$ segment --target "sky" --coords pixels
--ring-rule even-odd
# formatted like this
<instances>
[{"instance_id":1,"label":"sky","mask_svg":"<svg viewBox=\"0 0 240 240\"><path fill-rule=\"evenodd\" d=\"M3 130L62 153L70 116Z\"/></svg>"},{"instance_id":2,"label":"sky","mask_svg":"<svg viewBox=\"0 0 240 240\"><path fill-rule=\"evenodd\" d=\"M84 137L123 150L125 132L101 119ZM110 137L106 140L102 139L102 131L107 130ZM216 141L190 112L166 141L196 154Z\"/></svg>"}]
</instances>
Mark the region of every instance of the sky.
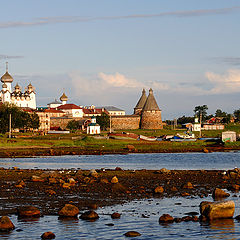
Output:
<instances>
[{"instance_id":1,"label":"sky","mask_svg":"<svg viewBox=\"0 0 240 240\"><path fill-rule=\"evenodd\" d=\"M45 106L50 102L60 97L64 91L69 98L69 103L74 103L78 105L115 106L125 110L127 114L131 115L144 87L148 93L149 87L153 89L154 95L162 112L163 119L173 119L184 115L193 116L195 106L206 104L209 108L208 113L214 114L217 108L230 113L239 108L240 90L240 0L100 0L10 0L6 1L0 0L1 5L0 24L0 75L5 74L5 62L9 61L9 72L14 78L13 86L17 83L24 89L30 81L36 89L37 99L37 106Z\"/></svg>"}]
</instances>

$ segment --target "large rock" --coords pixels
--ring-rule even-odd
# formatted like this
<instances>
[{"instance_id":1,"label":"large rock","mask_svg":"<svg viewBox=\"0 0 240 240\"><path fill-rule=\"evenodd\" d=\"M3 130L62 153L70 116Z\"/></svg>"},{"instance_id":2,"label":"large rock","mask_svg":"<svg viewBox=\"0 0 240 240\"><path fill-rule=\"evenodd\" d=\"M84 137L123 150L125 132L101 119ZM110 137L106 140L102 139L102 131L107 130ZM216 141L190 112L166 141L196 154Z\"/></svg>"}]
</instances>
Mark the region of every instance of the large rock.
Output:
<instances>
[{"instance_id":1,"label":"large rock","mask_svg":"<svg viewBox=\"0 0 240 240\"><path fill-rule=\"evenodd\" d=\"M76 206L69 204L65 204L65 205L58 213L59 216L62 217L75 217L79 214L79 210Z\"/></svg>"},{"instance_id":2,"label":"large rock","mask_svg":"<svg viewBox=\"0 0 240 240\"><path fill-rule=\"evenodd\" d=\"M2 216L0 219L0 231L3 232L8 232L14 229L15 229L15 227L11 220L10 220L8 216Z\"/></svg>"},{"instance_id":3,"label":"large rock","mask_svg":"<svg viewBox=\"0 0 240 240\"><path fill-rule=\"evenodd\" d=\"M170 223L174 222L174 219L171 215L167 214L163 214L159 219L159 223Z\"/></svg>"},{"instance_id":4,"label":"large rock","mask_svg":"<svg viewBox=\"0 0 240 240\"><path fill-rule=\"evenodd\" d=\"M232 218L233 218L234 213L235 209L235 203L232 201L227 201L211 202L207 202L203 201L205 202L201 202L200 206L200 210L201 214L209 220L217 219Z\"/></svg>"},{"instance_id":5,"label":"large rock","mask_svg":"<svg viewBox=\"0 0 240 240\"><path fill-rule=\"evenodd\" d=\"M138 232L134 231L130 231L124 234L126 237L135 237L140 236L142 235Z\"/></svg>"},{"instance_id":6,"label":"large rock","mask_svg":"<svg viewBox=\"0 0 240 240\"><path fill-rule=\"evenodd\" d=\"M111 179L111 183L114 183L115 184L119 182L117 177L115 176Z\"/></svg>"},{"instance_id":7,"label":"large rock","mask_svg":"<svg viewBox=\"0 0 240 240\"><path fill-rule=\"evenodd\" d=\"M164 188L161 186L159 186L154 189L154 193L163 193L164 192Z\"/></svg>"},{"instance_id":8,"label":"large rock","mask_svg":"<svg viewBox=\"0 0 240 240\"><path fill-rule=\"evenodd\" d=\"M224 190L217 188L213 191L212 197L214 198L212 199L219 199L226 198L230 196L230 194L225 192Z\"/></svg>"},{"instance_id":9,"label":"large rock","mask_svg":"<svg viewBox=\"0 0 240 240\"><path fill-rule=\"evenodd\" d=\"M91 211L87 211L83 213L80 217L80 219L85 220L95 220L99 218L98 214L94 211L90 210Z\"/></svg>"},{"instance_id":10,"label":"large rock","mask_svg":"<svg viewBox=\"0 0 240 240\"><path fill-rule=\"evenodd\" d=\"M183 185L183 189L192 189L193 187L193 186L191 182L188 182Z\"/></svg>"},{"instance_id":11,"label":"large rock","mask_svg":"<svg viewBox=\"0 0 240 240\"><path fill-rule=\"evenodd\" d=\"M111 214L111 218L114 219L119 219L121 216L121 214L117 212L113 212L115 213Z\"/></svg>"},{"instance_id":12,"label":"large rock","mask_svg":"<svg viewBox=\"0 0 240 240\"><path fill-rule=\"evenodd\" d=\"M43 239L55 239L55 234L51 232L46 232L42 234L41 237Z\"/></svg>"},{"instance_id":13,"label":"large rock","mask_svg":"<svg viewBox=\"0 0 240 240\"><path fill-rule=\"evenodd\" d=\"M29 217L40 217L40 210L37 208L33 206L22 206L24 207L19 207L17 210L18 217L24 218Z\"/></svg>"}]
</instances>

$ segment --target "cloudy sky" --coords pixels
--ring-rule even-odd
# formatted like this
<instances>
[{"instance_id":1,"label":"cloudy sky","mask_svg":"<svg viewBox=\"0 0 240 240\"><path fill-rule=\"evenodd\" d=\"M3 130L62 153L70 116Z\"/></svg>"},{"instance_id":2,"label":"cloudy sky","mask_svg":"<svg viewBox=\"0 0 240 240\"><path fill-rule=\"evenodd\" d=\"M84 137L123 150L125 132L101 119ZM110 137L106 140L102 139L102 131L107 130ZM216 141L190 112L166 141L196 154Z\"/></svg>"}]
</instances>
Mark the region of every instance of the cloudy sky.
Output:
<instances>
[{"instance_id":1,"label":"cloudy sky","mask_svg":"<svg viewBox=\"0 0 240 240\"><path fill-rule=\"evenodd\" d=\"M9 61L9 72L14 78L14 84L18 83L24 88L29 81L36 87L38 106L43 106L57 98L65 91L69 98L69 102L81 105L112 105L125 109L127 113L131 114L141 94L142 88L153 88L155 97L162 111L163 119L169 119L185 115L193 115L194 106L206 104L209 108L209 113L213 113L219 108L230 113L235 109L239 109L240 91L240 0L109 0L12 0L6 1L0 0L1 4L0 25L0 73L5 73L5 62Z\"/></svg>"}]
</instances>

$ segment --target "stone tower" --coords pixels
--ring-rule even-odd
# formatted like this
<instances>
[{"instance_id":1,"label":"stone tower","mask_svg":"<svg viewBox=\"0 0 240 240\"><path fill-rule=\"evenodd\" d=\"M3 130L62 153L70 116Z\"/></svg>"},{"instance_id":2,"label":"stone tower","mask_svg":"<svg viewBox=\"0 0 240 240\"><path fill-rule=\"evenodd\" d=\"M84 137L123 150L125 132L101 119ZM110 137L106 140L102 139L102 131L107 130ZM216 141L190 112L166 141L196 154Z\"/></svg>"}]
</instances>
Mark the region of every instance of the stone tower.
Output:
<instances>
[{"instance_id":1,"label":"stone tower","mask_svg":"<svg viewBox=\"0 0 240 240\"><path fill-rule=\"evenodd\" d=\"M146 92L144 88L142 91L142 94L137 104L134 109L134 114L136 115L140 115L145 103L147 99Z\"/></svg>"},{"instance_id":2,"label":"stone tower","mask_svg":"<svg viewBox=\"0 0 240 240\"><path fill-rule=\"evenodd\" d=\"M161 110L160 110L153 94L153 90L151 88L149 91L149 94L145 103L142 110L141 117L140 128L143 129L161 129L163 128L161 116Z\"/></svg>"}]
</instances>

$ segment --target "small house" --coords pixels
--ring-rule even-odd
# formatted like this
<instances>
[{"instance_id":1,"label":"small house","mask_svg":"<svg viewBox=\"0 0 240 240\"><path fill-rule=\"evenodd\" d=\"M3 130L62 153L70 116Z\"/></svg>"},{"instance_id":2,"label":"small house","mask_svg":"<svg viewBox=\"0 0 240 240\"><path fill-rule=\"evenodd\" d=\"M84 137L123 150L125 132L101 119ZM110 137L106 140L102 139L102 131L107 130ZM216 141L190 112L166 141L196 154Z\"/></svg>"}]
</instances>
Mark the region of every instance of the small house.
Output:
<instances>
[{"instance_id":1,"label":"small house","mask_svg":"<svg viewBox=\"0 0 240 240\"><path fill-rule=\"evenodd\" d=\"M87 134L100 134L100 125L96 123L96 118L97 117L93 116L91 118L91 122L92 123L88 124L87 129Z\"/></svg>"},{"instance_id":2,"label":"small house","mask_svg":"<svg viewBox=\"0 0 240 240\"><path fill-rule=\"evenodd\" d=\"M225 142L235 142L236 140L236 132L232 131L224 131L226 132L222 132L222 141Z\"/></svg>"}]
</instances>

